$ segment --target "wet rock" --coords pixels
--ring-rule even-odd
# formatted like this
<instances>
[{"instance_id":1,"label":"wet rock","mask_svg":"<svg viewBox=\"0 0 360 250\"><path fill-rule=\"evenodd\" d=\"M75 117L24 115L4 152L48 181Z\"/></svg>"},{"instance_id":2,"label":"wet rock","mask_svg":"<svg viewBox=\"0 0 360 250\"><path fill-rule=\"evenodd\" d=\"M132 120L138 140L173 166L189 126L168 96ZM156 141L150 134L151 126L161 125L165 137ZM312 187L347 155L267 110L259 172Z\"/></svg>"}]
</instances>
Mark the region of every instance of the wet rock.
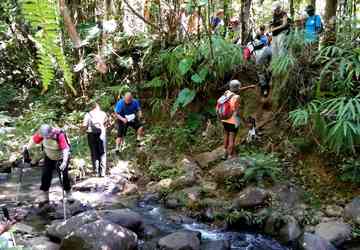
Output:
<instances>
[{"instance_id":1,"label":"wet rock","mask_svg":"<svg viewBox=\"0 0 360 250\"><path fill-rule=\"evenodd\" d=\"M308 233L304 233L304 234L299 240L298 249L301 250L336 250L336 248L328 241L315 234Z\"/></svg>"},{"instance_id":2,"label":"wet rock","mask_svg":"<svg viewBox=\"0 0 360 250\"><path fill-rule=\"evenodd\" d=\"M122 190L125 183L125 179L117 178L118 179L107 177L102 178L92 177L80 182L79 182L72 187L73 192L74 191L87 192L112 192L114 186L118 186L120 190Z\"/></svg>"},{"instance_id":3,"label":"wet rock","mask_svg":"<svg viewBox=\"0 0 360 250\"><path fill-rule=\"evenodd\" d=\"M150 182L146 187L149 192L159 192L164 189L168 189L171 188L172 184L173 184L173 180L171 178L161 179L158 183Z\"/></svg>"},{"instance_id":4,"label":"wet rock","mask_svg":"<svg viewBox=\"0 0 360 250\"><path fill-rule=\"evenodd\" d=\"M184 189L181 191L186 197L188 201L193 201L191 202L199 201L201 197L201 193L202 191L201 187L197 186L195 186L193 187Z\"/></svg>"},{"instance_id":5,"label":"wet rock","mask_svg":"<svg viewBox=\"0 0 360 250\"><path fill-rule=\"evenodd\" d=\"M41 236L42 237L37 237L24 240L20 240L20 243L18 240L17 244L19 244L19 243L25 247L34 250L58 250L60 249L60 245L50 241L48 238Z\"/></svg>"},{"instance_id":6,"label":"wet rock","mask_svg":"<svg viewBox=\"0 0 360 250\"><path fill-rule=\"evenodd\" d=\"M194 220L186 216L178 214L173 214L168 217L169 220L176 224L190 224L194 223Z\"/></svg>"},{"instance_id":7,"label":"wet rock","mask_svg":"<svg viewBox=\"0 0 360 250\"><path fill-rule=\"evenodd\" d=\"M229 241L224 240L220 240L218 241L212 241L206 242L201 245L201 250L230 250L230 245Z\"/></svg>"},{"instance_id":8,"label":"wet rock","mask_svg":"<svg viewBox=\"0 0 360 250\"><path fill-rule=\"evenodd\" d=\"M301 236L302 232L302 231L297 221L294 217L290 216L287 216L285 220L285 225L282 226L279 231L279 240L284 243L287 244L294 242Z\"/></svg>"},{"instance_id":9,"label":"wet rock","mask_svg":"<svg viewBox=\"0 0 360 250\"><path fill-rule=\"evenodd\" d=\"M334 246L339 246L347 240L351 238L351 226L342 222L338 221L332 221L328 222L321 223L315 227L315 233L316 234L325 239L331 242Z\"/></svg>"},{"instance_id":10,"label":"wet rock","mask_svg":"<svg viewBox=\"0 0 360 250\"><path fill-rule=\"evenodd\" d=\"M127 195L133 195L138 193L138 186L136 184L132 183L126 183L123 189L122 194Z\"/></svg>"},{"instance_id":11,"label":"wet rock","mask_svg":"<svg viewBox=\"0 0 360 250\"><path fill-rule=\"evenodd\" d=\"M143 233L141 235L142 238L146 240L149 240L154 238L160 235L160 229L153 225L144 225L143 229Z\"/></svg>"},{"instance_id":12,"label":"wet rock","mask_svg":"<svg viewBox=\"0 0 360 250\"><path fill-rule=\"evenodd\" d=\"M182 231L180 232L176 232L166 236L162 238L158 241L158 249L161 250L200 250L200 241L201 235L202 234L188 231Z\"/></svg>"},{"instance_id":13,"label":"wet rock","mask_svg":"<svg viewBox=\"0 0 360 250\"><path fill-rule=\"evenodd\" d=\"M178 199L173 197L170 197L166 199L165 203L165 207L169 209L175 209L179 208L183 206L183 203L179 200Z\"/></svg>"},{"instance_id":14,"label":"wet rock","mask_svg":"<svg viewBox=\"0 0 360 250\"><path fill-rule=\"evenodd\" d=\"M184 173L183 175L177 178L172 182L171 187L175 189L180 189L193 186L196 184L201 175L201 171L199 167L196 162L191 160L187 158L186 158L181 161L179 165L179 169L183 171Z\"/></svg>"},{"instance_id":15,"label":"wet rock","mask_svg":"<svg viewBox=\"0 0 360 250\"><path fill-rule=\"evenodd\" d=\"M68 201L66 205L66 210L67 218L71 218L70 217L84 212L90 209L89 208L89 207L81 203L80 201L76 200L71 200L73 201ZM56 213L50 213L49 216L55 219L62 219L64 218L64 214L63 203L61 202L57 204L56 203L55 212Z\"/></svg>"},{"instance_id":16,"label":"wet rock","mask_svg":"<svg viewBox=\"0 0 360 250\"><path fill-rule=\"evenodd\" d=\"M212 170L210 172L218 183L224 183L227 179L232 178L238 178L242 177L246 169L247 168L254 165L254 160L253 160L249 158L242 157L238 157L236 158L230 159L223 162L219 164Z\"/></svg>"},{"instance_id":17,"label":"wet rock","mask_svg":"<svg viewBox=\"0 0 360 250\"><path fill-rule=\"evenodd\" d=\"M98 220L88 224L86 224L79 228L69 235L62 241L60 249L63 250L97 250L101 249L112 250L137 250L137 237L135 233L125 228L105 220Z\"/></svg>"},{"instance_id":18,"label":"wet rock","mask_svg":"<svg viewBox=\"0 0 360 250\"><path fill-rule=\"evenodd\" d=\"M346 206L344 210L344 217L347 219L351 220L357 224L360 225L360 197L356 197L348 204Z\"/></svg>"},{"instance_id":19,"label":"wet rock","mask_svg":"<svg viewBox=\"0 0 360 250\"><path fill-rule=\"evenodd\" d=\"M248 187L237 195L237 197L233 202L232 208L235 209L252 208L264 205L269 197L269 193L266 191L260 188L254 187Z\"/></svg>"},{"instance_id":20,"label":"wet rock","mask_svg":"<svg viewBox=\"0 0 360 250\"><path fill-rule=\"evenodd\" d=\"M99 216L96 211L88 211L70 218L65 222L61 221L55 221L47 228L47 232L46 232L49 237L61 240L67 236L67 235L76 230L80 228L82 225L90 223L95 221L99 219Z\"/></svg>"},{"instance_id":21,"label":"wet rock","mask_svg":"<svg viewBox=\"0 0 360 250\"><path fill-rule=\"evenodd\" d=\"M198 155L194 157L195 161L203 168L206 168L213 163L217 162L217 161L221 160L225 153L225 151L223 147L222 146L210 152L206 152Z\"/></svg>"},{"instance_id":22,"label":"wet rock","mask_svg":"<svg viewBox=\"0 0 360 250\"><path fill-rule=\"evenodd\" d=\"M341 217L343 215L344 211L345 210L341 207L336 205L330 205L326 206L325 214L330 217Z\"/></svg>"},{"instance_id":23,"label":"wet rock","mask_svg":"<svg viewBox=\"0 0 360 250\"><path fill-rule=\"evenodd\" d=\"M216 182L203 181L202 183L201 181L201 186L203 190L207 192L212 193L216 192L218 188L218 186Z\"/></svg>"},{"instance_id":24,"label":"wet rock","mask_svg":"<svg viewBox=\"0 0 360 250\"><path fill-rule=\"evenodd\" d=\"M100 211L98 212L100 215L102 219L109 221L112 223L119 225L128 229L136 233L141 234L143 230L143 221L141 215L129 209L115 209L117 210L112 210Z\"/></svg>"}]
</instances>

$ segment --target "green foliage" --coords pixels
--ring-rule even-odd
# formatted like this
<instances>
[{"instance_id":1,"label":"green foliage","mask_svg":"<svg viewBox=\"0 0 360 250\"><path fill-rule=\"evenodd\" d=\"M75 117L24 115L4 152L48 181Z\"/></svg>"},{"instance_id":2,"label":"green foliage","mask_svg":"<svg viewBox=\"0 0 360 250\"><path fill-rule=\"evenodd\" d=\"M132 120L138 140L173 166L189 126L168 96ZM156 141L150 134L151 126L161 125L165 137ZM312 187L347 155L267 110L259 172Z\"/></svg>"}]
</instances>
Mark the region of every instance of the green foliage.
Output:
<instances>
[{"instance_id":1,"label":"green foliage","mask_svg":"<svg viewBox=\"0 0 360 250\"><path fill-rule=\"evenodd\" d=\"M260 183L267 177L269 177L272 181L276 181L280 178L281 170L279 166L279 162L278 158L273 155L267 154L259 153L251 156L251 160L254 161L254 166L247 168L246 169L243 177L242 178L245 183L256 182Z\"/></svg>"},{"instance_id":2,"label":"green foliage","mask_svg":"<svg viewBox=\"0 0 360 250\"><path fill-rule=\"evenodd\" d=\"M349 158L351 159L346 159L340 167L341 174L340 176L340 180L348 182L350 182L358 184L360 183L360 161L359 159Z\"/></svg>"},{"instance_id":3,"label":"green foliage","mask_svg":"<svg viewBox=\"0 0 360 250\"><path fill-rule=\"evenodd\" d=\"M174 104L171 112L171 116L174 116L176 112L179 108L183 108L193 101L196 95L196 92L187 88L186 88L182 90L181 90Z\"/></svg>"},{"instance_id":4,"label":"green foliage","mask_svg":"<svg viewBox=\"0 0 360 250\"><path fill-rule=\"evenodd\" d=\"M14 99L17 95L17 91L12 85L8 84L4 84L4 86L0 86L0 105L1 109L9 108L8 105L10 105L14 100Z\"/></svg>"},{"instance_id":5,"label":"green foliage","mask_svg":"<svg viewBox=\"0 0 360 250\"><path fill-rule=\"evenodd\" d=\"M226 214L225 217L225 221L230 225L234 225L238 223L239 223L252 226L257 225L259 225L263 224L268 217L268 213L257 214L246 210L240 209L242 210L236 210Z\"/></svg>"},{"instance_id":6,"label":"green foliage","mask_svg":"<svg viewBox=\"0 0 360 250\"><path fill-rule=\"evenodd\" d=\"M288 55L278 57L273 59L271 63L272 72L274 76L286 76L291 70L295 65L295 58L290 54L286 54Z\"/></svg>"},{"instance_id":7,"label":"green foliage","mask_svg":"<svg viewBox=\"0 0 360 250\"><path fill-rule=\"evenodd\" d=\"M149 170L149 175L152 179L153 180L158 181L162 179L170 178L174 178L173 179L181 175L182 173L182 171L178 168L175 166L172 167L158 161L154 161L150 166L148 170Z\"/></svg>"},{"instance_id":8,"label":"green foliage","mask_svg":"<svg viewBox=\"0 0 360 250\"><path fill-rule=\"evenodd\" d=\"M290 118L295 128L296 127L302 127L306 126L309 132L313 133L319 136L325 146L338 153L343 152L351 152L355 153L355 148L360 142L360 95L353 97L339 97L316 101L314 101L303 108L295 110L290 113Z\"/></svg>"},{"instance_id":9,"label":"green foliage","mask_svg":"<svg viewBox=\"0 0 360 250\"><path fill-rule=\"evenodd\" d=\"M59 14L57 7L58 5L56 1L52 0L22 0L22 11L26 19L31 25L35 29L41 28L41 30L36 33L35 39L37 43L37 52L39 72L42 78L44 91L46 91L54 78L55 74L54 63L57 62L57 66L61 69L66 83L73 93L76 94L76 91L72 85L72 73L70 67L66 61L63 49L59 43L61 31L58 18Z\"/></svg>"}]
</instances>

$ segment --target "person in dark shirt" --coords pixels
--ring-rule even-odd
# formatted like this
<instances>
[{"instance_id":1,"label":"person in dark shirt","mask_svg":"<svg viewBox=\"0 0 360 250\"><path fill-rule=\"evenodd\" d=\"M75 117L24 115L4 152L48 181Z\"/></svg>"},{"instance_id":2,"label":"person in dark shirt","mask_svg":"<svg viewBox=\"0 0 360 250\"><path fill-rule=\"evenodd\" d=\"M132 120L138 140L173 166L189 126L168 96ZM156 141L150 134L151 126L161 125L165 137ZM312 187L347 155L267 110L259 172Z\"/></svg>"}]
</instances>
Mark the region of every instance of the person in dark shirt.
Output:
<instances>
[{"instance_id":1,"label":"person in dark shirt","mask_svg":"<svg viewBox=\"0 0 360 250\"><path fill-rule=\"evenodd\" d=\"M126 136L127 130L129 126L136 130L137 134L137 138L138 142L141 140L144 135L144 130L142 122L139 120L142 118L142 114L139 100L133 98L132 94L129 92L125 94L123 99L119 100L116 104L115 109L114 109L118 124L118 132L116 142L116 150L119 150L119 146L122 146L124 143L124 137Z\"/></svg>"},{"instance_id":2,"label":"person in dark shirt","mask_svg":"<svg viewBox=\"0 0 360 250\"><path fill-rule=\"evenodd\" d=\"M290 26L288 22L288 18L287 14L284 10L283 12L282 6L280 2L275 2L273 5L273 19L271 24L272 40L272 54L274 58L284 55L285 51L285 40L290 28Z\"/></svg>"}]
</instances>

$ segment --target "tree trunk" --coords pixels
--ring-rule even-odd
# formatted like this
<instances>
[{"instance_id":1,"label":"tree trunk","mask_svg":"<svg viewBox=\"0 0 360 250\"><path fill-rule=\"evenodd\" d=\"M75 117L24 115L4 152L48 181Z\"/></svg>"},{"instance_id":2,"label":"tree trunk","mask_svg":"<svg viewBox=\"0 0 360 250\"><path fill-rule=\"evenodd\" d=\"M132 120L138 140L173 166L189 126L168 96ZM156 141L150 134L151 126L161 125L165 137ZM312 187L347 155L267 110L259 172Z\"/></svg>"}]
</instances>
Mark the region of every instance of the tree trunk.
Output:
<instances>
[{"instance_id":1,"label":"tree trunk","mask_svg":"<svg viewBox=\"0 0 360 250\"><path fill-rule=\"evenodd\" d=\"M290 15L292 19L293 21L294 19L295 13L294 4L294 0L290 0Z\"/></svg>"},{"instance_id":2,"label":"tree trunk","mask_svg":"<svg viewBox=\"0 0 360 250\"><path fill-rule=\"evenodd\" d=\"M244 45L249 41L250 37L249 27L250 15L250 9L252 1L253 0L241 0L241 12L240 16L241 30L241 40L243 45Z\"/></svg>"},{"instance_id":3,"label":"tree trunk","mask_svg":"<svg viewBox=\"0 0 360 250\"><path fill-rule=\"evenodd\" d=\"M325 13L325 27L324 44L326 45L333 44L336 40L336 15L338 4L338 0L326 0Z\"/></svg>"},{"instance_id":4,"label":"tree trunk","mask_svg":"<svg viewBox=\"0 0 360 250\"><path fill-rule=\"evenodd\" d=\"M315 10L316 8L316 0L311 0L310 3L314 8Z\"/></svg>"}]
</instances>

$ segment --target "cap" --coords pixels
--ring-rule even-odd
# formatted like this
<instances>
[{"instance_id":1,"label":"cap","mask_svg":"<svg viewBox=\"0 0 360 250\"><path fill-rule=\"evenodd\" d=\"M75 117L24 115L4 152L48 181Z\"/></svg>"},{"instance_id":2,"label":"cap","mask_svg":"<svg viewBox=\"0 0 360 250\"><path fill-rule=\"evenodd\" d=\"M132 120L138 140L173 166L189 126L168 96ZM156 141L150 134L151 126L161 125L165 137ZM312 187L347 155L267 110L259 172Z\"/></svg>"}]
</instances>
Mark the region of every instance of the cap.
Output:
<instances>
[{"instance_id":1,"label":"cap","mask_svg":"<svg viewBox=\"0 0 360 250\"><path fill-rule=\"evenodd\" d=\"M230 91L235 92L240 90L241 86L241 82L238 80L231 80L229 83L229 87Z\"/></svg>"},{"instance_id":2,"label":"cap","mask_svg":"<svg viewBox=\"0 0 360 250\"><path fill-rule=\"evenodd\" d=\"M282 6L280 2L274 2L272 5L272 10L274 11L278 9L282 8Z\"/></svg>"},{"instance_id":3,"label":"cap","mask_svg":"<svg viewBox=\"0 0 360 250\"><path fill-rule=\"evenodd\" d=\"M52 127L50 125L46 124L42 124L40 127L39 131L41 135L41 136L46 137L48 137L50 134L52 130Z\"/></svg>"}]
</instances>

